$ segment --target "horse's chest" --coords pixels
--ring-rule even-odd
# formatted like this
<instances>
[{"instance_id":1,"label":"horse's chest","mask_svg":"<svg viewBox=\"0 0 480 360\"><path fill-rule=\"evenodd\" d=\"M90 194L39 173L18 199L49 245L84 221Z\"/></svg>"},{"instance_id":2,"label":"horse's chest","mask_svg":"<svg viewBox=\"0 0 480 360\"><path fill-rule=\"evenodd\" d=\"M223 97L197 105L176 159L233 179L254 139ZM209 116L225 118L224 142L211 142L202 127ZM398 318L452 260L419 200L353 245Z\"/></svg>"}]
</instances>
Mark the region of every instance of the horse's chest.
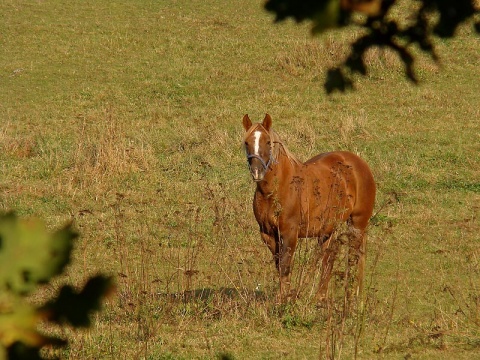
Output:
<instances>
[{"instance_id":1,"label":"horse's chest","mask_svg":"<svg viewBox=\"0 0 480 360\"><path fill-rule=\"evenodd\" d=\"M281 212L281 205L273 194L266 195L257 192L254 197L253 204L254 212L256 219L260 226L266 230L269 229L275 229L278 225L278 219Z\"/></svg>"}]
</instances>

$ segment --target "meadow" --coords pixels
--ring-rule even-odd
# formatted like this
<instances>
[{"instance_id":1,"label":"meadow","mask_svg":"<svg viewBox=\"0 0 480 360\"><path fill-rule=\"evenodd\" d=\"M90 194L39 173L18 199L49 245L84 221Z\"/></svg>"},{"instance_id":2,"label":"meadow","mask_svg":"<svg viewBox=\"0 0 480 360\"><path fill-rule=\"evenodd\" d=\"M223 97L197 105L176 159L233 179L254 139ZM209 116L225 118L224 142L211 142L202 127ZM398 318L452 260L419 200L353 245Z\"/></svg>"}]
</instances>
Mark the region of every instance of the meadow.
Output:
<instances>
[{"instance_id":1,"label":"meadow","mask_svg":"<svg viewBox=\"0 0 480 360\"><path fill-rule=\"evenodd\" d=\"M454 40L437 43L442 62L436 64L420 53L416 68L421 82L417 87L405 80L402 66L394 54L378 50L368 53L369 75L356 81L356 92L327 96L322 88L326 70L343 58L354 35L350 31L332 32L311 39L307 26L290 23L274 25L272 16L263 10L261 1L180 0L96 1L1 1L0 72L0 210L44 219L52 230L72 220L80 235L68 273L46 287L31 300L41 302L66 282L82 285L88 276L101 272L116 276L117 291L95 318L94 327L84 331L44 328L70 338L66 349L46 352L70 359L310 359L315 358L372 359L480 359L480 133L480 41L465 26ZM305 289L297 302L280 306L275 299L278 281L271 255L260 238L251 205L254 189L241 145L243 132L241 121L245 113L259 122L267 112L272 116L274 127L292 152L305 161L317 153L340 149L361 155L372 167L378 189L375 213L369 229L364 313L345 312L342 258L325 307L312 303L309 288L315 279L300 278L301 269L309 266L313 246L307 239L299 245L293 279Z\"/></svg>"}]
</instances>

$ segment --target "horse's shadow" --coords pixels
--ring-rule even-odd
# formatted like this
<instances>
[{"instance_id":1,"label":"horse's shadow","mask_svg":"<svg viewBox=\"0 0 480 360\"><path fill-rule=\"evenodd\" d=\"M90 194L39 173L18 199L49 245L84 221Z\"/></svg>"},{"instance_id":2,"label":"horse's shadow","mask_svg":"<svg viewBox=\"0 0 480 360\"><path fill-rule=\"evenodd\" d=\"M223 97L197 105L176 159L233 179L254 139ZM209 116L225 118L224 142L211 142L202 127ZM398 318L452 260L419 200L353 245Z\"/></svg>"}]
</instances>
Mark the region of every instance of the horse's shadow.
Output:
<instances>
[{"instance_id":1,"label":"horse's shadow","mask_svg":"<svg viewBox=\"0 0 480 360\"><path fill-rule=\"evenodd\" d=\"M233 301L238 300L263 302L267 300L268 298L267 294L263 291L243 288L221 287L217 289L211 288L202 288L170 293L169 292L157 294L159 298L163 298L172 301L184 302L197 301L210 301L214 299L227 299Z\"/></svg>"}]
</instances>

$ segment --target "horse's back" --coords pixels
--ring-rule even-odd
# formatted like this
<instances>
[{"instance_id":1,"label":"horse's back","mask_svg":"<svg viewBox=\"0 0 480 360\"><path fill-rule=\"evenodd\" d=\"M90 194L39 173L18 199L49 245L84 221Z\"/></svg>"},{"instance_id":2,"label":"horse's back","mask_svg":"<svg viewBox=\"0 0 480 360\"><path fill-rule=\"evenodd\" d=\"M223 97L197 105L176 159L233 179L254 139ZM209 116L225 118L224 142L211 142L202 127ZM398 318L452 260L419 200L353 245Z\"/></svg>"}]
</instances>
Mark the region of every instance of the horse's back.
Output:
<instances>
[{"instance_id":1,"label":"horse's back","mask_svg":"<svg viewBox=\"0 0 480 360\"><path fill-rule=\"evenodd\" d=\"M359 156L351 152L345 151L334 151L332 152L322 153L310 159L303 164L307 167L320 167L325 168L330 170L338 168L344 166L350 168L353 172L358 173L372 179L373 180L370 169L367 163Z\"/></svg>"},{"instance_id":2,"label":"horse's back","mask_svg":"<svg viewBox=\"0 0 480 360\"><path fill-rule=\"evenodd\" d=\"M362 228L366 226L373 212L376 192L376 187L373 175L367 163L359 156L351 152L345 151L335 151L320 154L310 159L304 163L307 169L310 168L315 172L315 170L332 172L345 179L347 183L351 186L355 194L355 199L352 213L352 217L358 217L359 224ZM325 182L327 177L322 176Z\"/></svg>"},{"instance_id":3,"label":"horse's back","mask_svg":"<svg viewBox=\"0 0 480 360\"><path fill-rule=\"evenodd\" d=\"M342 163L349 164L353 162L357 162L359 160L364 162L359 156L351 152L347 151L333 151L319 154L308 160L304 163L305 165L321 163L326 164Z\"/></svg>"}]
</instances>

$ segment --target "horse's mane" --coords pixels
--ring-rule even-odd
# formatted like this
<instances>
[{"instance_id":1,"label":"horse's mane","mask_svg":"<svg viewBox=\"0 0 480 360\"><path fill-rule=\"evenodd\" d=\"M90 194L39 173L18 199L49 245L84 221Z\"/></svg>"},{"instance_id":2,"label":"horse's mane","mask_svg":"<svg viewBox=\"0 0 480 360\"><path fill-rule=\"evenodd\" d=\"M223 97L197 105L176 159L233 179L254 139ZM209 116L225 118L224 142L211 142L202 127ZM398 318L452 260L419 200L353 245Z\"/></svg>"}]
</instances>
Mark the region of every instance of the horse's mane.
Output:
<instances>
[{"instance_id":1,"label":"horse's mane","mask_svg":"<svg viewBox=\"0 0 480 360\"><path fill-rule=\"evenodd\" d=\"M273 146L272 149L272 156L275 161L277 161L281 150L283 150L283 151L285 155L291 163L297 163L295 164L300 165L303 163L293 154L292 154L280 138L278 134L272 129L269 132Z\"/></svg>"},{"instance_id":2,"label":"horse's mane","mask_svg":"<svg viewBox=\"0 0 480 360\"><path fill-rule=\"evenodd\" d=\"M290 162L301 165L302 163L297 157L290 152L277 133L272 129L270 129L269 134L271 138L272 148L272 158L277 162L281 151L283 150L283 152ZM262 124L258 123L257 125L251 127L245 134L244 139L246 139L260 126L263 128Z\"/></svg>"}]
</instances>

